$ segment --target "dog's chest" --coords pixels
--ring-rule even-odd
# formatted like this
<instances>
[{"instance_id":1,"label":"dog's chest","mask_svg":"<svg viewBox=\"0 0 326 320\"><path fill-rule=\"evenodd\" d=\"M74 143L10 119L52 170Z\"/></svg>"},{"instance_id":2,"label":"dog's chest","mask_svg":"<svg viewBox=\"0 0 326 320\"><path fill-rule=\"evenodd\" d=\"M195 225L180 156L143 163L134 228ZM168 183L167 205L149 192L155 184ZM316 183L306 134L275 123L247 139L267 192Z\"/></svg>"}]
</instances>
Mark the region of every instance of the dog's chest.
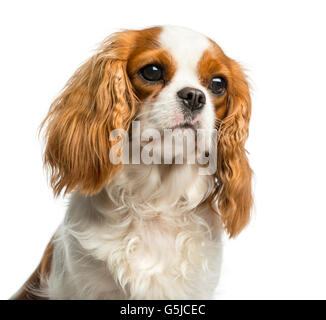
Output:
<instances>
[{"instance_id":1,"label":"dog's chest","mask_svg":"<svg viewBox=\"0 0 326 320\"><path fill-rule=\"evenodd\" d=\"M127 292L127 297L142 299L146 298L161 299L182 297L187 298L195 298L193 287L197 287L206 282L206 291L211 282L216 283L216 272L219 267L219 238L217 234L212 233L212 222L201 212L189 212L171 215L167 213L146 219L137 219L131 215L127 215L123 223L119 225L102 225L93 233L91 238L81 242L82 246L97 259L103 261L107 266L113 279Z\"/></svg>"},{"instance_id":2,"label":"dog's chest","mask_svg":"<svg viewBox=\"0 0 326 320\"><path fill-rule=\"evenodd\" d=\"M178 297L191 298L193 293L193 287L199 286L199 282L205 283L205 277L208 282L213 280L217 268L216 259L219 249L219 242L217 237L210 232L210 227L203 217L190 213L188 217L185 215L175 216L168 219L157 217L149 219L125 222L125 230L120 229L117 233L115 227L102 233L97 233L97 244L93 251L96 258L105 262L113 277L119 285L129 292L128 296L139 299L148 298L171 298Z\"/></svg>"}]
</instances>

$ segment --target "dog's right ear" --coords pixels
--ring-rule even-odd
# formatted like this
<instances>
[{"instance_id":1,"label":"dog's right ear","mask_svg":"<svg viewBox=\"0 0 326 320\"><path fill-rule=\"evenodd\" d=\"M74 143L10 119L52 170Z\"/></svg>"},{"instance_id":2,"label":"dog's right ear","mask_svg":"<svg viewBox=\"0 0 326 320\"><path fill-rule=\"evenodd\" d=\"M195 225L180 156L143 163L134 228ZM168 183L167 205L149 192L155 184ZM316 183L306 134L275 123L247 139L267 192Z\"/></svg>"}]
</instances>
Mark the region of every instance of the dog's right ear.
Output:
<instances>
[{"instance_id":1,"label":"dog's right ear","mask_svg":"<svg viewBox=\"0 0 326 320\"><path fill-rule=\"evenodd\" d=\"M126 31L115 35L105 41L98 52L76 71L67 84L62 93L52 104L48 114L40 127L45 127L45 133L46 147L44 157L44 164L50 169L51 185L56 196L62 192L66 193L75 190L85 194L93 194L99 192L106 183L110 181L122 165L112 165L108 156L113 143L109 139L110 132L115 129L123 129L128 130L131 120L135 112L135 98L126 70L127 56Z\"/></svg>"}]
</instances>

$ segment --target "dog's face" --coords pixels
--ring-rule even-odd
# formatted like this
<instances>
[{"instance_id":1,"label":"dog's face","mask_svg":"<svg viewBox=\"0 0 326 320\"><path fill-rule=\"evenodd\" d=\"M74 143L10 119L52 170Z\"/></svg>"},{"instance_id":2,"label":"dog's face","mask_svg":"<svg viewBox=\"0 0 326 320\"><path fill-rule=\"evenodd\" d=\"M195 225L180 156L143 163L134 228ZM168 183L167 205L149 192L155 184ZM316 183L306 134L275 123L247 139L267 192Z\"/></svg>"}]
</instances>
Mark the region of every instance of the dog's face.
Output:
<instances>
[{"instance_id":1,"label":"dog's face","mask_svg":"<svg viewBox=\"0 0 326 320\"><path fill-rule=\"evenodd\" d=\"M218 209L231 236L237 234L248 220L251 203L251 173L245 153L244 145L248 132L248 126L251 110L248 86L240 66L234 61L226 56L218 45L208 38L191 30L178 27L156 27L137 31L123 31L108 38L94 56L75 72L61 96L55 100L45 121L48 125L46 133L47 143L45 154L45 163L50 166L52 175L52 185L57 195L63 189L69 192L75 189L86 194L96 193L114 178L116 173L122 167L110 164L109 153L113 146L109 133L116 129L130 130L131 120L140 120L142 130L153 129L161 131L165 129L176 129L196 131L200 129L210 133L215 129L219 131L217 170L214 174L220 183L210 198L214 201L219 198Z\"/></svg>"},{"instance_id":2,"label":"dog's face","mask_svg":"<svg viewBox=\"0 0 326 320\"><path fill-rule=\"evenodd\" d=\"M131 53L127 66L128 74L137 96L141 101L140 107L137 111L144 128L159 129L157 130L178 128L205 129L212 131L215 127L215 121L216 115L223 119L226 109L227 69L224 65L225 59L220 48L204 36L186 29L171 27L164 27L142 49ZM208 64L211 69L207 71Z\"/></svg>"}]
</instances>

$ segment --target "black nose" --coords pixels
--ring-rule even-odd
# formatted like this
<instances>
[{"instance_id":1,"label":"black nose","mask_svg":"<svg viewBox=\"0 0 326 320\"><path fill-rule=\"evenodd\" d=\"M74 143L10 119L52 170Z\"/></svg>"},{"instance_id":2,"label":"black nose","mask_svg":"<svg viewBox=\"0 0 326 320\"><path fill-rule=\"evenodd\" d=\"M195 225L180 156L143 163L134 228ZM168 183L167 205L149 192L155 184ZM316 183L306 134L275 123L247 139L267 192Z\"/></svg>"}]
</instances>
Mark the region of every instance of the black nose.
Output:
<instances>
[{"instance_id":1,"label":"black nose","mask_svg":"<svg viewBox=\"0 0 326 320\"><path fill-rule=\"evenodd\" d=\"M186 87L177 92L177 94L182 100L184 105L192 111L201 109L204 105L206 103L206 99L205 95L201 90L189 87Z\"/></svg>"}]
</instances>

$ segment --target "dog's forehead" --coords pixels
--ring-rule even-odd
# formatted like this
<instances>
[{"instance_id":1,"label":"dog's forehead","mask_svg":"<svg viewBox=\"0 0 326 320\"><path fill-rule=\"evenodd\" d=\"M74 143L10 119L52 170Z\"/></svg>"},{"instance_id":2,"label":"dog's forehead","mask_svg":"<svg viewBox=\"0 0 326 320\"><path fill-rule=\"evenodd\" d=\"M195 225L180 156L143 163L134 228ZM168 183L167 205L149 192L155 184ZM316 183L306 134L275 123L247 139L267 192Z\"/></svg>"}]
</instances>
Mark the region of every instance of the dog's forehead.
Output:
<instances>
[{"instance_id":1,"label":"dog's forehead","mask_svg":"<svg viewBox=\"0 0 326 320\"><path fill-rule=\"evenodd\" d=\"M210 40L205 36L201 34L190 29L174 26L164 26L161 32L158 40L162 48L169 51L179 67L188 67L195 68L200 60L203 54L211 45Z\"/></svg>"}]
</instances>

